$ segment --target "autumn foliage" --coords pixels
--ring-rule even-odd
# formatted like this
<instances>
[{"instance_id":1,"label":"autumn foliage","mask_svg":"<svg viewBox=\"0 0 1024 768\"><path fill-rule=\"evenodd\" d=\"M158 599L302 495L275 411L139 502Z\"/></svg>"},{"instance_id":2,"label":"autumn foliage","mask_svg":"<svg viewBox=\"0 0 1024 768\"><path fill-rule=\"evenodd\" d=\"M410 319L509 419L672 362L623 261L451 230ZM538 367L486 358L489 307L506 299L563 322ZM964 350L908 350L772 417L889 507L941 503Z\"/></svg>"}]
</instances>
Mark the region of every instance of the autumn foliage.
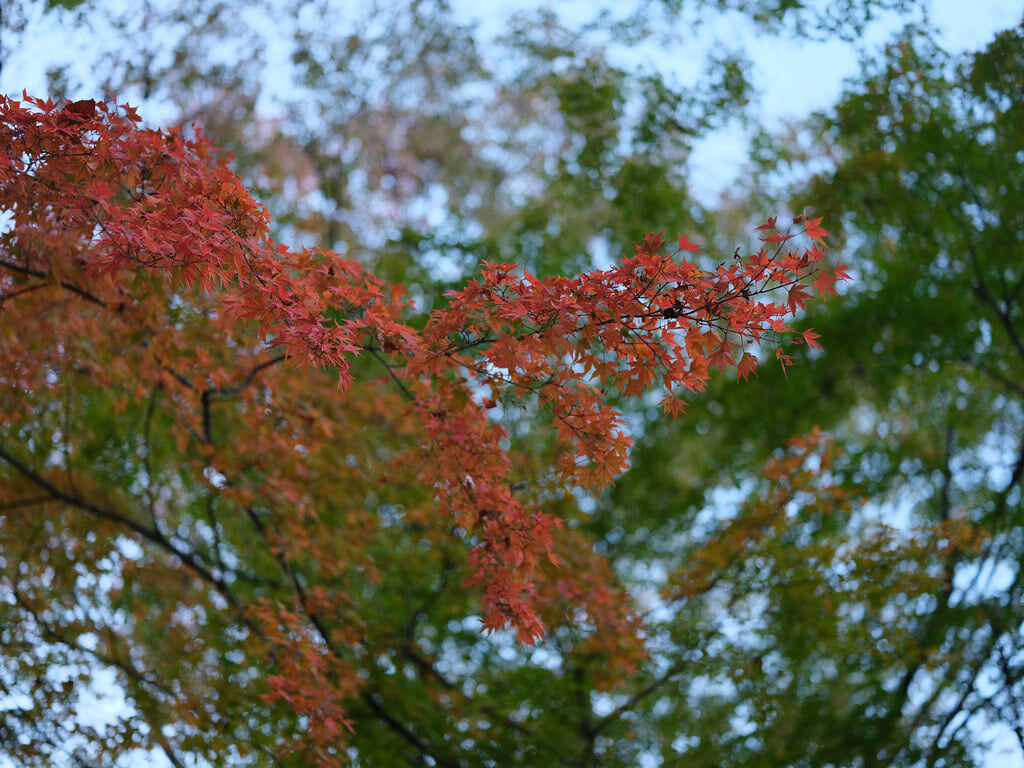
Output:
<instances>
[{"instance_id":1,"label":"autumn foliage","mask_svg":"<svg viewBox=\"0 0 1024 768\"><path fill-rule=\"evenodd\" d=\"M422 529L423 557L454 558L463 584L477 591L484 630L513 629L520 643L534 643L573 607L599 628L592 642L622 665L637 665L645 656L637 622L607 565L554 509L575 490L597 491L627 469L631 439L616 402L655 394L667 415L683 414L685 393L702 389L713 368L747 378L770 348L783 366L791 364L782 340L818 346L813 331L791 336L786 324L816 291L825 296L845 273L825 268L821 220L804 221L801 233L783 233L771 222L761 229L761 250L715 264L691 241L650 235L610 267L571 277L537 277L512 264L484 263L477 276L423 317L400 285L388 285L355 261L324 250L292 251L270 239L271 219L205 136L143 129L131 107L90 101L62 104L29 99L0 102L0 465L3 598L33 614L50 641L112 659L125 629L68 610L46 614L55 594L79 595L78 573L117 573L113 585L96 582L92 603L136 611L122 600L133 578L159 593L167 576L194 583L195 604L145 618L166 627L169 653L189 657L188 609L225 631L219 641L270 668L261 697L309 719L303 748L325 765L337 760L347 723L345 702L360 697L359 658L374 642L373 618L359 608L355 584L378 584L385 576L374 555L389 524ZM537 409L551 424L552 445L542 464L519 452L501 417L513 409ZM185 711L216 675L165 693ZM84 431L85 413L111 430L105 437ZM204 488L206 513L182 514L195 497ZM121 478L120 488L98 483L100 473ZM120 670L129 676L141 661L120 659ZM75 638L94 632L91 651Z\"/></svg>"}]
</instances>

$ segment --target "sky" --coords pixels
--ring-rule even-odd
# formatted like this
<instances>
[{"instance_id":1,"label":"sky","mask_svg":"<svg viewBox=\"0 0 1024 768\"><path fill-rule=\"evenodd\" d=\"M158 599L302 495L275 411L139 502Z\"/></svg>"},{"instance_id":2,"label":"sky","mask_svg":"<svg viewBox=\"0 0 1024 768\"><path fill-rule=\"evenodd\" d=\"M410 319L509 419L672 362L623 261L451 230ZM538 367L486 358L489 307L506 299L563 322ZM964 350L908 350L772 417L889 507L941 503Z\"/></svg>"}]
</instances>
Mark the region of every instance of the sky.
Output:
<instances>
[{"instance_id":1,"label":"sky","mask_svg":"<svg viewBox=\"0 0 1024 768\"><path fill-rule=\"evenodd\" d=\"M888 41L902 26L900 20L889 14L870 26L864 38L856 42L795 42L784 45L770 39L745 39L741 45L753 59L755 85L761 93L762 124L770 128L817 111L826 110L839 99L847 79L856 78L865 55ZM1019 22L1024 14L1024 0L931 0L926 10L948 51L957 52L976 50L991 39L995 31L1008 28ZM746 145L742 131L735 127L700 143L692 161L698 192L710 196L722 190L746 158Z\"/></svg>"},{"instance_id":2,"label":"sky","mask_svg":"<svg viewBox=\"0 0 1024 768\"><path fill-rule=\"evenodd\" d=\"M761 125L771 128L829 107L841 94L845 80L856 77L864 57L893 36L904 23L896 14L881 14L855 42L785 40L758 34L746 25L738 25L726 18L695 30L693 40L680 40L677 51L639 50L634 56L649 56L654 66L677 75L683 83L694 81L699 75L706 52L721 39L746 52L752 61L754 85L760 94ZM103 43L83 34L71 38L56 22L56 15L44 13L42 1L25 2L29 19L24 38L13 44L5 40L4 48L14 47L13 55L5 50L4 66L0 73L0 92L15 96L24 89L39 95L46 89L46 67L55 59L89 61L89 49ZM1014 25L1024 16L1024 0L925 0L924 11L951 53L977 49L990 39L994 31ZM697 198L712 202L732 181L746 158L747 141L745 132L735 123L699 141L691 158L691 185ZM467 19L476 18L485 34L501 34L501 20L509 11L551 8L571 22L592 17L595 0L559 0L542 4L534 0L493 0L485 5L475 0L454 0L453 4ZM282 61L268 63L267 71L286 70L287 49L271 45L267 55ZM161 115L155 107L142 117L153 122L173 119L173 114ZM103 0L113 8L130 0ZM342 1L340 7L356 9L360 4ZM629 8L629 3L611 7Z\"/></svg>"},{"instance_id":3,"label":"sky","mask_svg":"<svg viewBox=\"0 0 1024 768\"><path fill-rule=\"evenodd\" d=\"M857 42L825 41L786 40L757 34L746 25L738 26L725 19L716 27L696 31L693 41L682 41L686 56L665 56L654 50L651 55L659 68L677 73L684 84L699 77L706 52L721 39L746 52L752 61L754 85L760 96L761 124L768 129L828 108L837 101L847 80L856 78L864 57L886 43L902 28L904 20L895 14L880 14ZM955 53L977 50L992 38L993 33L1019 23L1024 15L1024 0L927 0L923 5L928 21L939 30L939 37L948 51ZM711 200L727 188L747 156L747 139L742 129L734 124L698 142L690 162L692 173L691 183L698 198ZM562 0L548 5L559 10L566 18L586 18L590 0ZM530 0L502 1L487 7L531 8L538 5ZM475 11L485 30L495 26L486 13ZM462 0L456 4L469 9L482 7L476 0Z\"/></svg>"}]
</instances>

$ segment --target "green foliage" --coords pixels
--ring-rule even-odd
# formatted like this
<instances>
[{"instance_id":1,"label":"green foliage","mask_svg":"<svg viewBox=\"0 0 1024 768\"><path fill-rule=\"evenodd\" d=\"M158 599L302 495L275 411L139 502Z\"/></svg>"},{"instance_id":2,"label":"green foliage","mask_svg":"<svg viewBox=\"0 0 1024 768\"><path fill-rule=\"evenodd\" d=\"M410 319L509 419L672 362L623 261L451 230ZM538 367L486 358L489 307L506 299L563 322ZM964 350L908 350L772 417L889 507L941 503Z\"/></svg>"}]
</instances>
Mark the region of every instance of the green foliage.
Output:
<instances>
[{"instance_id":1,"label":"green foliage","mask_svg":"<svg viewBox=\"0 0 1024 768\"><path fill-rule=\"evenodd\" d=\"M786 436L819 425L834 435L836 456L828 477L865 501L848 516L787 530L773 540L774 557L796 558L784 571L767 568L748 545L742 556L750 577L741 592L773 630L722 667L772 663L774 680L788 680L784 699L775 698L771 686L752 675L742 699L773 714L772 734L793 733L774 745L773 764L971 765L979 758L974 737L988 722L1016 728L1024 650L1017 629L1024 619L1021 483L1024 460L1024 364L1021 257L1024 196L1020 94L1024 88L1024 29L1003 31L986 49L959 60L947 56L924 30L909 29L880 56L870 59L834 111L815 119L793 138L762 146L756 179L814 169L792 204L838 223L844 260L857 274L840 304L811 307L804 322L830 340L823 352L809 349L787 376L766 369L748 388L717 382L690 410L698 429L680 431L652 423L637 453L637 472L624 479L598 518L603 529L660 552L667 562L686 561L658 544L699 524L704 490L719 485L747 488L765 485L748 469L771 455ZM902 549L928 535L935 537L927 560ZM696 627L714 620L717 607L691 619ZM912 575L927 577L910 594L903 591ZM945 533L952 525L968 536L958 543ZM766 720L754 734L770 732ZM741 583L727 573L721 582Z\"/></svg>"}]
</instances>

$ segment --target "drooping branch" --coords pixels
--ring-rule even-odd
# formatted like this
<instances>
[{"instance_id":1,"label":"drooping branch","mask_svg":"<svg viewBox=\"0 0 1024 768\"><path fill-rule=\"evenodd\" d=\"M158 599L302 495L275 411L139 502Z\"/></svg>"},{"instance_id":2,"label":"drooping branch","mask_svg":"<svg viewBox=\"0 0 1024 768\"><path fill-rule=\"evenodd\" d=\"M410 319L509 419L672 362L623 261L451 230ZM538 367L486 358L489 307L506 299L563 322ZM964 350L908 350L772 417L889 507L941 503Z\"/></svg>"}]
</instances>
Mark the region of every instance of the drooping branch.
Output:
<instances>
[{"instance_id":1,"label":"drooping branch","mask_svg":"<svg viewBox=\"0 0 1024 768\"><path fill-rule=\"evenodd\" d=\"M128 515L108 507L97 504L62 490L15 456L0 442L0 458L27 480L48 494L53 501L58 501L96 518L110 522L144 539L166 553L179 559L187 568L212 587L237 611L248 628L261 637L265 637L261 628L249 619L244 605L224 579L206 568L194 554L178 547L159 530L145 526Z\"/></svg>"}]
</instances>

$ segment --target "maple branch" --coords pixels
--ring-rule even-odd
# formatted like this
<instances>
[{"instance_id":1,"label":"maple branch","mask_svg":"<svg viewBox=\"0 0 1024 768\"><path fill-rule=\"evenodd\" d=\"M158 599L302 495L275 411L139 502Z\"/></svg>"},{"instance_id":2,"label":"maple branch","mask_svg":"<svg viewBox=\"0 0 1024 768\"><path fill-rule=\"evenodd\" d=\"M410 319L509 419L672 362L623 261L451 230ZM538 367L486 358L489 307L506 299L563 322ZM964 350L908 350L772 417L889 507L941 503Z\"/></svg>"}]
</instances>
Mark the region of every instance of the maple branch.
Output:
<instances>
[{"instance_id":1,"label":"maple branch","mask_svg":"<svg viewBox=\"0 0 1024 768\"><path fill-rule=\"evenodd\" d=\"M404 642L398 650L400 654L420 669L425 678L435 679L448 691L457 693L465 699L476 702L473 697L465 695L459 686L436 667L434 663L420 652L415 637L415 629L419 622L419 617L424 615L441 597L448 585L448 574L455 572L455 565L445 553L442 566L439 585L428 594L422 603L410 612L410 617L405 627ZM513 720L507 715L497 713L490 705L482 704L479 710L492 719L501 721L507 727L526 735L530 733L523 725Z\"/></svg>"},{"instance_id":2,"label":"maple branch","mask_svg":"<svg viewBox=\"0 0 1024 768\"><path fill-rule=\"evenodd\" d=\"M364 345L363 349L384 366L389 376L397 385L406 399L413 402L416 399L414 394L397 374L395 369L381 353L380 349L372 345Z\"/></svg>"},{"instance_id":3,"label":"maple branch","mask_svg":"<svg viewBox=\"0 0 1024 768\"><path fill-rule=\"evenodd\" d=\"M202 437L202 442L208 445L212 445L212 418L210 406L211 394L214 390L207 389L202 392L200 398L201 405Z\"/></svg>"},{"instance_id":4,"label":"maple branch","mask_svg":"<svg viewBox=\"0 0 1024 768\"><path fill-rule=\"evenodd\" d=\"M152 418L155 410L157 394L159 386L153 388L148 399L143 426L143 440L144 444L143 467L146 479L144 494L149 515L155 529L159 528L156 512L156 498L153 492L153 484L154 480L151 462L152 443L151 436Z\"/></svg>"},{"instance_id":5,"label":"maple branch","mask_svg":"<svg viewBox=\"0 0 1024 768\"><path fill-rule=\"evenodd\" d=\"M163 736L159 734L155 738L162 751L175 768L186 768L185 766L177 756L173 749Z\"/></svg>"},{"instance_id":6,"label":"maple branch","mask_svg":"<svg viewBox=\"0 0 1024 768\"><path fill-rule=\"evenodd\" d=\"M168 373L177 381L188 389L194 389L195 387L193 383L190 379L163 362L159 355L154 355L156 360L160 365L161 369Z\"/></svg>"},{"instance_id":7,"label":"maple branch","mask_svg":"<svg viewBox=\"0 0 1024 768\"><path fill-rule=\"evenodd\" d=\"M1009 391L1018 394L1024 395L1024 383L1008 375L979 359L963 354L957 359L961 362L966 363L987 376L994 381L1002 385Z\"/></svg>"},{"instance_id":8,"label":"maple branch","mask_svg":"<svg viewBox=\"0 0 1024 768\"><path fill-rule=\"evenodd\" d=\"M152 490L154 476L150 459L152 447L151 434L152 420L155 409L157 395L161 388L159 384L150 391L144 416L143 435L144 453L142 458L146 481L143 493L152 528L160 536L169 541L168 537L161 529L160 521L156 513L156 498ZM214 539L212 547L213 557L203 558L215 564L220 571L227 572L250 583L258 584L262 581L255 575L226 565L223 558L220 528L212 505L213 497L211 492L206 495L206 514L212 530ZM165 366L165 370L171 370Z\"/></svg>"},{"instance_id":9,"label":"maple branch","mask_svg":"<svg viewBox=\"0 0 1024 768\"><path fill-rule=\"evenodd\" d=\"M1016 458L1014 462L1009 481L997 495L994 501L994 507L990 516L993 522L993 530L999 530L997 526L1004 525L1009 528L1013 526L1012 519L1007 514L1010 495L1019 484L1024 476L1024 433L1022 433L1016 452ZM990 561L997 562L1002 558L1006 549L1013 546L1010 537L1005 536L1000 538L993 537L993 545L986 554ZM981 575L981 568L975 575L975 583Z\"/></svg>"},{"instance_id":10,"label":"maple branch","mask_svg":"<svg viewBox=\"0 0 1024 768\"><path fill-rule=\"evenodd\" d=\"M214 506L214 493L212 488L208 488L206 493L205 508L207 519L212 531L213 541L211 546L213 554L212 560L216 563L217 568L221 570L231 570L225 567L223 552L223 544L221 534L221 526L216 514Z\"/></svg>"},{"instance_id":11,"label":"maple branch","mask_svg":"<svg viewBox=\"0 0 1024 768\"><path fill-rule=\"evenodd\" d=\"M270 358L252 367L246 376L240 381L228 387L219 387L211 391L215 394L223 396L231 396L239 393L249 386L254 380L259 373L285 360L287 356L283 353L279 353Z\"/></svg>"},{"instance_id":12,"label":"maple branch","mask_svg":"<svg viewBox=\"0 0 1024 768\"><path fill-rule=\"evenodd\" d=\"M913 681L921 670L925 669L931 649L930 643L933 635L941 630L943 617L950 610L954 587L954 572L963 556L962 546L954 545L942 564L943 583L936 600L936 606L925 619L917 634L917 643L898 685L890 697L890 709L882 720L883 724L889 724L900 717L905 705L909 700L910 689ZM944 465L942 469L943 482L940 491L940 516L943 521L949 518L949 500L948 496L953 474L951 463L954 456L954 432L952 427L947 427L945 438L944 455Z\"/></svg>"},{"instance_id":13,"label":"maple branch","mask_svg":"<svg viewBox=\"0 0 1024 768\"><path fill-rule=\"evenodd\" d=\"M298 577L297 573L291 563L285 557L279 547L278 552L274 552L276 557L280 551L279 563L287 575L303 611L332 655L339 659L343 658L342 653L333 640L323 620L317 612L310 607L308 596Z\"/></svg>"},{"instance_id":14,"label":"maple branch","mask_svg":"<svg viewBox=\"0 0 1024 768\"><path fill-rule=\"evenodd\" d=\"M470 696L466 696L458 685L443 674L431 660L419 653L415 644L410 643L402 646L398 649L401 656L411 662L420 669L424 677L437 680L446 690L460 694L463 698L476 703L475 699ZM531 732L522 725L505 714L499 714L489 705L483 704L478 706L480 712L495 720L499 720L507 727L518 732L523 735L530 736Z\"/></svg>"},{"instance_id":15,"label":"maple branch","mask_svg":"<svg viewBox=\"0 0 1024 768\"><path fill-rule=\"evenodd\" d=\"M593 766L595 757L594 750L598 734L593 719L593 710L590 700L590 691L584 676L585 672L582 664L578 664L573 671L573 676L576 687L576 701L578 709L580 730L583 740L580 763L581 766Z\"/></svg>"},{"instance_id":16,"label":"maple branch","mask_svg":"<svg viewBox=\"0 0 1024 768\"><path fill-rule=\"evenodd\" d=\"M499 339L486 333L485 335L471 341L459 342L453 342L447 347L436 354L451 358L454 355L466 350L493 343ZM518 340L523 340L545 329L542 328L528 330L514 337Z\"/></svg>"},{"instance_id":17,"label":"maple branch","mask_svg":"<svg viewBox=\"0 0 1024 768\"><path fill-rule=\"evenodd\" d=\"M1010 702L1010 711L1018 713L1024 711L1024 700L1019 700L1013 689L1014 683L1020 680L1020 673L1013 670L1010 665L1011 660L1004 648L999 647L999 668L1003 675L1005 683L1004 690ZM1024 749L1024 719L1019 717L1006 719L1014 721L1013 727L1014 733L1023 751Z\"/></svg>"},{"instance_id":18,"label":"maple branch","mask_svg":"<svg viewBox=\"0 0 1024 768\"><path fill-rule=\"evenodd\" d=\"M998 302L990 290L982 270L981 261L975 249L973 239L967 228L965 218L957 214L947 201L946 208L952 221L956 222L966 243L966 247L976 282L972 287L975 294L987 304L999 320L1022 361L1024 361L1024 342L1018 334L1010 312L1011 302L1004 299L1004 307L1000 307ZM981 210L985 209L972 184L961 170L954 168L955 172L967 189L972 199Z\"/></svg>"},{"instance_id":19,"label":"maple branch","mask_svg":"<svg viewBox=\"0 0 1024 768\"><path fill-rule=\"evenodd\" d=\"M108 308L107 303L71 282L61 280L58 284L65 289L75 294L88 301L104 308ZM16 263L5 260L0 260L0 267L5 268L17 273L40 278L45 279L49 276L47 272L20 265Z\"/></svg>"},{"instance_id":20,"label":"maple branch","mask_svg":"<svg viewBox=\"0 0 1024 768\"><path fill-rule=\"evenodd\" d=\"M103 654L96 650L92 650L83 646L76 640L67 638L49 622L38 613L25 598L18 585L14 584L12 588L12 593L16 604L24 610L42 630L44 636L48 636L53 640L88 656L100 662L118 669L130 678L173 699L173 693L157 680L149 677L143 672L139 671L129 662L125 662L116 657Z\"/></svg>"},{"instance_id":21,"label":"maple branch","mask_svg":"<svg viewBox=\"0 0 1024 768\"><path fill-rule=\"evenodd\" d=\"M0 503L0 511L4 511L16 509L24 507L33 506L44 504L54 501L51 495L43 496L30 497L9 502Z\"/></svg>"},{"instance_id":22,"label":"maple branch","mask_svg":"<svg viewBox=\"0 0 1024 768\"><path fill-rule=\"evenodd\" d=\"M376 693L371 691L364 691L360 698L367 704L377 717L416 749L421 757L432 761L426 764L442 766L444 768L461 768L461 763L453 758L439 756L420 736L385 710L379 701Z\"/></svg>"},{"instance_id":23,"label":"maple branch","mask_svg":"<svg viewBox=\"0 0 1024 768\"><path fill-rule=\"evenodd\" d=\"M339 659L343 659L343 655L331 637L330 632L317 612L312 609L305 589L299 579L296 570L286 556L283 547L274 545L270 540L266 525L259 518L251 506L245 504L244 509L250 521L288 581L303 612L307 617L332 655ZM273 586L281 586L276 582L268 582Z\"/></svg>"},{"instance_id":24,"label":"maple branch","mask_svg":"<svg viewBox=\"0 0 1024 768\"><path fill-rule=\"evenodd\" d=\"M262 286L266 287L266 282L256 269L253 259L257 258L251 247L246 243L242 243L243 257L252 274Z\"/></svg>"},{"instance_id":25,"label":"maple branch","mask_svg":"<svg viewBox=\"0 0 1024 768\"><path fill-rule=\"evenodd\" d=\"M975 691L978 677L984 668L1001 635L997 632L993 632L987 643L987 647L979 654L969 672L969 679L961 681L957 680L949 681L948 672L943 681L943 685L936 685L935 690L926 702L922 704L918 718L916 718L911 730L918 724L920 718L940 697L950 683L955 682L961 691L954 706L949 709L936 734L927 761L926 765L934 765L940 750L939 744L947 729L964 709L968 699ZM953 742L951 738L947 743ZM962 722L958 727L962 727Z\"/></svg>"},{"instance_id":26,"label":"maple branch","mask_svg":"<svg viewBox=\"0 0 1024 768\"><path fill-rule=\"evenodd\" d=\"M89 762L67 749L70 740L68 731L59 723L49 722L57 732L56 736L44 732L37 708L28 709L16 706L5 706L3 713L5 717L4 730L7 737L15 730L9 727L7 717L13 715L25 730L30 731L35 737L29 740L29 744L45 744L57 751L62 751L78 768L101 768L97 765ZM5 744L13 743L5 740ZM20 735L24 735L23 730Z\"/></svg>"},{"instance_id":27,"label":"maple branch","mask_svg":"<svg viewBox=\"0 0 1024 768\"><path fill-rule=\"evenodd\" d=\"M45 282L27 285L10 293L0 294L0 307L5 302L18 296L30 293L39 289L46 288L49 284Z\"/></svg>"},{"instance_id":28,"label":"maple branch","mask_svg":"<svg viewBox=\"0 0 1024 768\"><path fill-rule=\"evenodd\" d=\"M260 637L266 639L262 630L249 619L241 602L225 581L202 565L193 553L178 548L159 530L148 528L124 514L95 504L63 491L14 456L0 444L0 457L27 479L51 495L54 500L60 501L101 519L109 521L124 527L165 551L177 557L204 581L211 585L239 614L243 622Z\"/></svg>"},{"instance_id":29,"label":"maple branch","mask_svg":"<svg viewBox=\"0 0 1024 768\"><path fill-rule=\"evenodd\" d=\"M202 413L202 441L209 445L213 445L211 404L214 397L226 399L241 392L251 384L259 373L285 360L287 356L283 353L278 353L270 358L253 366L241 380L229 386L222 386L203 390L200 396ZM173 371L171 373L190 388L194 388L193 384Z\"/></svg>"},{"instance_id":30,"label":"maple branch","mask_svg":"<svg viewBox=\"0 0 1024 768\"><path fill-rule=\"evenodd\" d=\"M599 729L603 730L610 721L618 718L644 700L652 695L682 672L686 666L686 661L681 659L672 665L658 677L636 692L622 704L603 717L599 719Z\"/></svg>"},{"instance_id":31,"label":"maple branch","mask_svg":"<svg viewBox=\"0 0 1024 768\"><path fill-rule=\"evenodd\" d=\"M0 443L0 457L26 478L39 487L47 491L53 500L60 501L87 512L97 517L120 524L153 543L161 545L168 544L167 540L157 531L145 527L125 515L96 505L61 490L12 455ZM172 553L178 555L182 554L172 548Z\"/></svg>"},{"instance_id":32,"label":"maple branch","mask_svg":"<svg viewBox=\"0 0 1024 768\"><path fill-rule=\"evenodd\" d=\"M972 288L975 294L984 301L995 314L1004 328L1011 343L1016 350L1020 359L1024 362L1024 342L1018 334L1009 311L1009 303L1005 301L1006 309L1000 307L998 302L990 290L981 271L979 262L973 246L969 244L967 249L971 257L971 261L975 274L976 281Z\"/></svg>"}]
</instances>

